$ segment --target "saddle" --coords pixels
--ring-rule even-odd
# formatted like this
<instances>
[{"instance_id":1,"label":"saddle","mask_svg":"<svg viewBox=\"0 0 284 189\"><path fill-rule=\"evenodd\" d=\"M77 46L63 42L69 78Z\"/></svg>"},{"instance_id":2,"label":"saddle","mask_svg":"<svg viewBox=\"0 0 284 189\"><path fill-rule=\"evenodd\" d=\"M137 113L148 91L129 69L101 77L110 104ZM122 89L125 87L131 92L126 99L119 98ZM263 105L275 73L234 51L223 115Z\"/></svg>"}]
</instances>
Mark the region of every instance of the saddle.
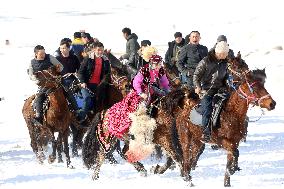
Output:
<instances>
[{"instance_id":1,"label":"saddle","mask_svg":"<svg viewBox=\"0 0 284 189\"><path fill-rule=\"evenodd\" d=\"M220 119L220 114L226 99L227 99L227 93L218 93L216 94L215 94L212 101L213 105L213 108L209 122L213 128L218 128L220 124L219 123ZM202 122L202 114L203 110L202 109L201 104L197 104L191 111L189 115L189 118L192 123L201 127L203 127Z\"/></svg>"}]
</instances>

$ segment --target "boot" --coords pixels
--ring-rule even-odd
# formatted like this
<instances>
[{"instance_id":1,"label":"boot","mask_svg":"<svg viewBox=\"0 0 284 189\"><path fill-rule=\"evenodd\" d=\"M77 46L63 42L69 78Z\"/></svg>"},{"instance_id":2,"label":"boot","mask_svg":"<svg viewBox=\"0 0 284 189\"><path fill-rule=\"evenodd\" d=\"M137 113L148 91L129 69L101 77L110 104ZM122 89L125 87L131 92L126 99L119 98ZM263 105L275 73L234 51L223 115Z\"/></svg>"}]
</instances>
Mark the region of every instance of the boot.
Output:
<instances>
[{"instance_id":1,"label":"boot","mask_svg":"<svg viewBox=\"0 0 284 189\"><path fill-rule=\"evenodd\" d=\"M201 140L205 143L208 143L210 141L211 137L210 127L208 124L203 131L202 138Z\"/></svg>"},{"instance_id":2,"label":"boot","mask_svg":"<svg viewBox=\"0 0 284 189\"><path fill-rule=\"evenodd\" d=\"M75 112L77 120L79 123L83 123L87 118L87 115L82 112L84 111L80 110L76 110Z\"/></svg>"}]
</instances>

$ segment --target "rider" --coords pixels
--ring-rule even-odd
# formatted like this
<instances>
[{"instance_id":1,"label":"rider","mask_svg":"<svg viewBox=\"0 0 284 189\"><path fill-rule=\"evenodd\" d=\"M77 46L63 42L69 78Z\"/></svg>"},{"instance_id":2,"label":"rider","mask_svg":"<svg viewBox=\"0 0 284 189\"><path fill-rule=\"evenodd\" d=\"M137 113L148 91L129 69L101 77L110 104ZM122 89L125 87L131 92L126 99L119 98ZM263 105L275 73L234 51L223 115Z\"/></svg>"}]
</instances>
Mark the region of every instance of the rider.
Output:
<instances>
[{"instance_id":1,"label":"rider","mask_svg":"<svg viewBox=\"0 0 284 189\"><path fill-rule=\"evenodd\" d=\"M76 81L76 77L74 74L79 70L80 64L79 60L75 54L70 52L70 43L67 41L61 40L59 49L60 51L60 55L59 53L57 57L56 55L56 59L62 63L64 67L62 71L61 70L61 74L63 77L62 83L64 87L64 92L72 108L75 112L77 116L79 122L84 119L83 118L80 113L79 108L73 93L71 86L74 81Z\"/></svg>"},{"instance_id":2,"label":"rider","mask_svg":"<svg viewBox=\"0 0 284 189\"><path fill-rule=\"evenodd\" d=\"M63 66L56 58L49 54L46 54L45 51L44 47L40 45L38 45L34 47L35 58L31 60L31 63L29 69L29 75L31 79L32 80L36 81L37 79L33 73L49 69L50 67L59 65L59 70L61 71L63 70ZM45 101L46 97L46 93L48 89L49 88L42 87L38 87L38 92L34 101L35 103L35 114L34 123L37 125L42 126L43 122L43 102Z\"/></svg>"},{"instance_id":3,"label":"rider","mask_svg":"<svg viewBox=\"0 0 284 189\"><path fill-rule=\"evenodd\" d=\"M212 49L205 58L201 60L197 66L193 76L193 80L195 88L196 93L203 96L201 100L202 118L202 124L204 128L203 131L203 138L204 142L209 142L211 135L210 125L209 121L213 108L212 104L213 96L217 93L223 90L224 91L226 87L226 80L228 75L227 70L227 58L229 50L229 46L225 41L217 42L215 49Z\"/></svg>"},{"instance_id":4,"label":"rider","mask_svg":"<svg viewBox=\"0 0 284 189\"><path fill-rule=\"evenodd\" d=\"M169 92L170 88L168 79L162 66L163 61L161 56L154 54L149 59L150 63L142 67L138 73L135 77L133 81L133 87L136 91L138 95L139 95L144 99L149 99L147 103L149 103L147 105L155 99L154 95L159 96L163 96L167 93Z\"/></svg>"},{"instance_id":5,"label":"rider","mask_svg":"<svg viewBox=\"0 0 284 189\"><path fill-rule=\"evenodd\" d=\"M146 101L148 106L154 99L154 96L157 95L162 96L169 92L170 87L169 86L169 82L165 73L162 66L162 57L154 54L154 55L150 56L150 63L142 67L134 78L133 82L133 86L134 90L131 91L127 96L123 98L123 100L115 104L110 108L108 110L108 116L109 132L115 135L119 135L119 138L123 134L125 130L129 128L131 121L129 115L137 110L138 106L142 101Z\"/></svg>"},{"instance_id":6,"label":"rider","mask_svg":"<svg viewBox=\"0 0 284 189\"><path fill-rule=\"evenodd\" d=\"M103 43L99 42L94 42L92 46L92 53L91 53L89 58L85 58L81 65L78 73L78 77L81 84L81 91L84 101L82 109L82 115L85 119L87 116L87 114L90 110L89 106L92 100L92 98L95 99L97 88L100 87L103 89L106 87L107 83L110 83L110 63L108 59L104 54L104 47Z\"/></svg>"}]
</instances>

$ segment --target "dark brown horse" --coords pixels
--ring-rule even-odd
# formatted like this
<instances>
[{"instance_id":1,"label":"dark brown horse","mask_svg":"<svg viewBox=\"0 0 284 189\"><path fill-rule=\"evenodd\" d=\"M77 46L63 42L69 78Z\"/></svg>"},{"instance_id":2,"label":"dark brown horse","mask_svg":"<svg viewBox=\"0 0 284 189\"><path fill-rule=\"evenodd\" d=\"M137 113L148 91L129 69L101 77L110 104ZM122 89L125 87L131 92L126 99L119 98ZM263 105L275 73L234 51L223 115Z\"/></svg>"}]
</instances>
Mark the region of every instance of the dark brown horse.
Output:
<instances>
[{"instance_id":1,"label":"dark brown horse","mask_svg":"<svg viewBox=\"0 0 284 189\"><path fill-rule=\"evenodd\" d=\"M61 84L61 78L60 74L57 70L57 67L54 66L46 70L35 73L36 77L39 81L38 85L49 89L47 93L48 99L48 104L46 110L44 114L43 126L38 126L34 125L32 120L35 116L35 112L33 108L33 102L36 95L29 97L25 102L22 110L23 116L26 122L29 132L31 140L31 146L38 159L40 163L43 163L44 157L43 148L44 144L42 138L43 137L42 133L49 133L49 137L51 137L52 145L53 150L51 155L49 155L49 162L51 163L55 161L56 157L56 149L58 153L58 162L63 162L62 157L62 150L63 148L65 153L66 159L67 167L71 167L70 162L71 164L69 153L68 139L70 120L70 113L68 108L68 104L65 97L63 93L63 88ZM54 133L59 132L57 139L55 139ZM64 147L62 148L62 143L64 144Z\"/></svg>"},{"instance_id":2,"label":"dark brown horse","mask_svg":"<svg viewBox=\"0 0 284 189\"><path fill-rule=\"evenodd\" d=\"M238 87L233 89L220 115L220 124L217 128L213 127L210 143L215 144L227 151L227 162L224 180L224 186L230 186L230 175L233 175L239 169L238 162L239 153L238 148L240 142L246 133L245 122L246 114L248 109L248 105L252 104L268 110L274 110L276 103L267 91L264 86L266 75L264 70L255 70L251 71L239 72L239 83ZM177 128L179 135L182 148L183 159L182 174L187 180L191 182L190 170L194 169L197 161L204 149L204 145L201 141L202 129L200 126L192 124L189 119L189 113L195 105L199 103L199 100L195 100L188 98L185 108L180 110L176 119Z\"/></svg>"},{"instance_id":3,"label":"dark brown horse","mask_svg":"<svg viewBox=\"0 0 284 189\"><path fill-rule=\"evenodd\" d=\"M174 90L160 100L157 113L155 114L156 122L157 126L153 134L153 143L162 147L166 152L169 157L168 160L167 165L171 165L172 162L175 161L182 167L182 158L181 153L177 153L180 149L178 141L177 132L174 131L175 127L173 126L175 123L175 115L182 106L185 93L186 89L179 88ZM92 128L88 131L83 145L83 149L82 153L83 157L83 161L86 167L90 168L94 168L93 179L98 179L99 177L100 168L104 161L106 152L99 139L98 132L98 126L103 125L106 111L102 112L97 114L96 117L95 122L93 122ZM139 161L132 163L138 172L146 176L147 171ZM129 139L131 143L131 136L130 139L128 133L125 133L124 141L126 144L123 150L124 155L128 150ZM114 145L119 138L112 137L109 141L110 151L113 149ZM157 166L154 171L157 172L162 173L169 167L161 167ZM196 94L190 92L190 94L197 96ZM122 156L126 159L129 157ZM137 136L132 136L135 138Z\"/></svg>"}]
</instances>

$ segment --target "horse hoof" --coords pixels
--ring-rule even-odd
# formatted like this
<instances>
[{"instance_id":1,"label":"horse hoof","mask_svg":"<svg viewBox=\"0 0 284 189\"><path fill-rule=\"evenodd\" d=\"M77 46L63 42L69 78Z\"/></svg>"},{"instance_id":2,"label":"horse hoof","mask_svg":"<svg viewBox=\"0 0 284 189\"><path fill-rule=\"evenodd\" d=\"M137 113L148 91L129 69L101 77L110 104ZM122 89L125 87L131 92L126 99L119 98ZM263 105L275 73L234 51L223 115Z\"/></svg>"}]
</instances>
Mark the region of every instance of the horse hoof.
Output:
<instances>
[{"instance_id":1,"label":"horse hoof","mask_svg":"<svg viewBox=\"0 0 284 189\"><path fill-rule=\"evenodd\" d=\"M158 170L160 167L161 166L157 164L156 166L152 166L150 170L151 173L158 174Z\"/></svg>"},{"instance_id":2,"label":"horse hoof","mask_svg":"<svg viewBox=\"0 0 284 189\"><path fill-rule=\"evenodd\" d=\"M92 177L92 180L98 180L99 179L99 175L98 174L94 174Z\"/></svg>"},{"instance_id":3,"label":"horse hoof","mask_svg":"<svg viewBox=\"0 0 284 189\"><path fill-rule=\"evenodd\" d=\"M67 164L67 168L71 169L75 169L75 167L73 165L69 164L68 166Z\"/></svg>"},{"instance_id":4,"label":"horse hoof","mask_svg":"<svg viewBox=\"0 0 284 189\"><path fill-rule=\"evenodd\" d=\"M140 176L145 177L147 177L147 171L145 170L146 171L141 171L140 174Z\"/></svg>"},{"instance_id":5,"label":"horse hoof","mask_svg":"<svg viewBox=\"0 0 284 189\"><path fill-rule=\"evenodd\" d=\"M63 163L64 161L62 159L58 159L58 163Z\"/></svg>"},{"instance_id":6,"label":"horse hoof","mask_svg":"<svg viewBox=\"0 0 284 189\"><path fill-rule=\"evenodd\" d=\"M52 155L50 155L48 159L48 161L51 165L52 162L53 164L56 158Z\"/></svg>"}]
</instances>

